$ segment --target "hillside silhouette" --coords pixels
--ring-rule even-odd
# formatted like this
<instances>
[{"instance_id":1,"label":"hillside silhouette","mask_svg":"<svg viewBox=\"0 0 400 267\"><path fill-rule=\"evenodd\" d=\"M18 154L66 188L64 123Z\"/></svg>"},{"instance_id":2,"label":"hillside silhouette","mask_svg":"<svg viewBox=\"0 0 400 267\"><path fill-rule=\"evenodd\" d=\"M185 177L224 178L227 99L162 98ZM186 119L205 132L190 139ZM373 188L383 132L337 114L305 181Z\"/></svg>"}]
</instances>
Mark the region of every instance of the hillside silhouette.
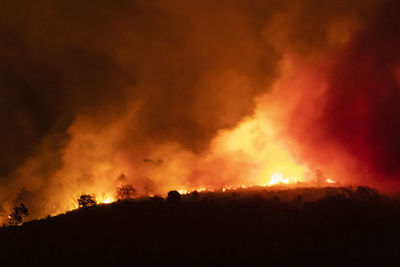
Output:
<instances>
[{"instance_id":1,"label":"hillside silhouette","mask_svg":"<svg viewBox=\"0 0 400 267\"><path fill-rule=\"evenodd\" d=\"M194 192L182 196L176 191L171 192L165 199L158 196L128 200L82 208L60 215L24 223L20 226L8 226L0 229L0 253L2 266L393 266L399 264L398 251L400 236L400 200L396 195L385 196L368 187L352 188L305 188L274 190L256 189L245 189L223 192Z\"/></svg>"}]
</instances>

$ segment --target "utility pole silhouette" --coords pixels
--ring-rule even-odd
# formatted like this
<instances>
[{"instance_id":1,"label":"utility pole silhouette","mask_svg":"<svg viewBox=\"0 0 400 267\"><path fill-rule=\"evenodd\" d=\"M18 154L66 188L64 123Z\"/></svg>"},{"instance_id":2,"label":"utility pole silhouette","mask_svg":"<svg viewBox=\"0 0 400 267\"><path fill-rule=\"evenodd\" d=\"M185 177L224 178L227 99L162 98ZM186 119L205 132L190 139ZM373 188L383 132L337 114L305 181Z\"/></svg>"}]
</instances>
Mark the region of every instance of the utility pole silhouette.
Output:
<instances>
[{"instance_id":1,"label":"utility pole silhouette","mask_svg":"<svg viewBox=\"0 0 400 267\"><path fill-rule=\"evenodd\" d=\"M319 188L322 180L323 180L324 176L321 170L317 169L316 172L317 185Z\"/></svg>"}]
</instances>

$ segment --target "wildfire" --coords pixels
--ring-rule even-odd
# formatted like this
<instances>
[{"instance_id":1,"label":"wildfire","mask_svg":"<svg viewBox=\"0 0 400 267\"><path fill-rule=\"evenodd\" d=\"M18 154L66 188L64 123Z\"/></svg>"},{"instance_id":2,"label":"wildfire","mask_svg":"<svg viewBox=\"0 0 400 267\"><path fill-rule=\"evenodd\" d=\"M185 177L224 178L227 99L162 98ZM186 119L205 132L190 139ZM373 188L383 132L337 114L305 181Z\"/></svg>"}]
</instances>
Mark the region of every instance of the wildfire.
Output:
<instances>
[{"instance_id":1,"label":"wildfire","mask_svg":"<svg viewBox=\"0 0 400 267\"><path fill-rule=\"evenodd\" d=\"M99 135L91 131L87 132L80 128L87 129L78 123L70 130L75 137L68 146L64 159L68 164L57 173L56 177L80 177L82 168L94 178L94 183L84 188L85 191L94 196L98 204L107 204L116 201L115 190L119 183L129 183L138 191L137 196L152 196L159 195L166 196L169 191L176 190L182 195L187 195L194 191L201 192L228 192L262 187L285 186L290 187L304 185L314 186L316 182L308 165L299 161L293 156L290 142L286 142L277 122L274 118L273 114L279 107L268 109L263 108L265 99L257 99L258 107L253 115L246 118L233 128L219 131L210 144L210 150L200 156L185 150L180 146L175 144L167 144L158 146L154 153L147 156L155 160L146 160L144 164L141 156L138 161L122 153L112 162L105 161L107 149L99 148L95 144L103 142L103 146L112 147L114 143L108 143L108 136L114 133L113 127L108 128L102 133L105 137L96 142ZM60 204L51 209L52 216L78 207L76 197L71 199L70 195L78 195L83 189L79 186L67 187L60 198ZM93 145L97 150L90 150L85 158L90 160L82 162L76 155L82 154L81 149L87 142ZM335 181L331 179L321 178L321 185L337 185ZM122 169L125 175L120 176ZM174 177L168 180L164 177ZM140 177L149 177L144 180Z\"/></svg>"}]
</instances>

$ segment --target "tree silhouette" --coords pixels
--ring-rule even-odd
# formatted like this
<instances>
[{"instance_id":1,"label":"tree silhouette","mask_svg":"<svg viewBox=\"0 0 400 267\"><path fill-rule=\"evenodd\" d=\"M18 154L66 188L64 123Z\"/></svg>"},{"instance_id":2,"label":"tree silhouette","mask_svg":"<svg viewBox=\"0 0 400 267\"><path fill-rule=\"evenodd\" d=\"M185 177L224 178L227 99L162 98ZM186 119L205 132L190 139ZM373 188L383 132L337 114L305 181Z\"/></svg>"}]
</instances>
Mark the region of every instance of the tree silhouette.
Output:
<instances>
[{"instance_id":1,"label":"tree silhouette","mask_svg":"<svg viewBox=\"0 0 400 267\"><path fill-rule=\"evenodd\" d=\"M97 204L94 196L87 194L83 194L78 198L78 202L79 208L84 207L82 208L87 208L93 206L95 206Z\"/></svg>"},{"instance_id":2,"label":"tree silhouette","mask_svg":"<svg viewBox=\"0 0 400 267\"><path fill-rule=\"evenodd\" d=\"M120 200L126 200L134 198L136 195L136 190L132 185L128 184L124 185L123 185L117 188L117 198Z\"/></svg>"},{"instance_id":3,"label":"tree silhouette","mask_svg":"<svg viewBox=\"0 0 400 267\"><path fill-rule=\"evenodd\" d=\"M174 190L169 192L168 193L167 202L171 204L175 204L180 203L181 199L181 195L178 191Z\"/></svg>"},{"instance_id":4,"label":"tree silhouette","mask_svg":"<svg viewBox=\"0 0 400 267\"><path fill-rule=\"evenodd\" d=\"M14 207L14 208L12 212L9 216L9 224L12 225L21 225L23 221L23 217L29 215L29 212L25 205L22 203L18 206Z\"/></svg>"}]
</instances>

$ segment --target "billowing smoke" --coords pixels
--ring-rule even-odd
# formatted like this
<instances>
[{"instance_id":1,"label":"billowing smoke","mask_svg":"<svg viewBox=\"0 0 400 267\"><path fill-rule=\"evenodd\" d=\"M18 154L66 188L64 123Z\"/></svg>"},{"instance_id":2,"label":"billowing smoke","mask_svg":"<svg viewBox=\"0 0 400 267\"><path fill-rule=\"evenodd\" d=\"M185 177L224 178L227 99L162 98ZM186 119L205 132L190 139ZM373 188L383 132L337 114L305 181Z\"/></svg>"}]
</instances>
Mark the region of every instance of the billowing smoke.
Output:
<instances>
[{"instance_id":1,"label":"billowing smoke","mask_svg":"<svg viewBox=\"0 0 400 267\"><path fill-rule=\"evenodd\" d=\"M302 143L301 153L300 157L317 166L323 166L339 179L343 179L349 182L364 183L385 189L398 189L400 154L400 143L398 138L400 133L400 92L399 59L398 50L400 46L400 21L395 11L400 5L394 1L383 1L358 19L356 29L336 51L324 55L326 62L313 63L313 77L307 85L308 89L303 89L301 103L297 103L297 107L294 112L289 115L291 122L286 134L293 136L298 143ZM315 109L310 113L307 107L311 106ZM299 80L305 80L300 71Z\"/></svg>"},{"instance_id":2,"label":"billowing smoke","mask_svg":"<svg viewBox=\"0 0 400 267\"><path fill-rule=\"evenodd\" d=\"M400 168L400 94L399 57L398 50L400 46L400 21L395 11L400 7L399 2L391 1L382 4L376 11L360 32L354 36L347 46L340 54L329 77L330 86L326 105L321 120L325 121L324 129L330 136L358 159L376 178L383 178L398 179Z\"/></svg>"},{"instance_id":3,"label":"billowing smoke","mask_svg":"<svg viewBox=\"0 0 400 267\"><path fill-rule=\"evenodd\" d=\"M105 4L94 1L29 1L19 0L1 4L0 31L2 38L0 54L1 117L2 127L0 174L1 200L5 211L17 202L26 201L36 217L71 209L77 195L84 193L96 193L96 197L103 199L111 196L121 174L142 193L162 193L176 187L193 188L258 183L279 167L291 175L305 175L318 168L340 181L388 180L397 178L399 160L398 93L399 75L396 50L399 43L395 1L302 1L298 0L244 1L113 1Z\"/></svg>"}]
</instances>

